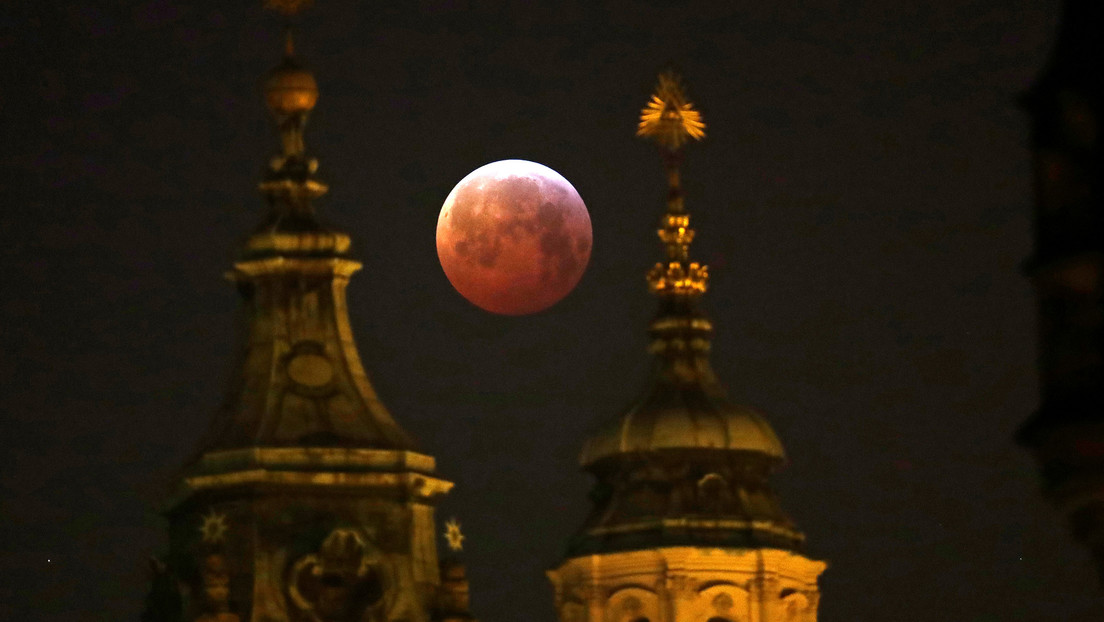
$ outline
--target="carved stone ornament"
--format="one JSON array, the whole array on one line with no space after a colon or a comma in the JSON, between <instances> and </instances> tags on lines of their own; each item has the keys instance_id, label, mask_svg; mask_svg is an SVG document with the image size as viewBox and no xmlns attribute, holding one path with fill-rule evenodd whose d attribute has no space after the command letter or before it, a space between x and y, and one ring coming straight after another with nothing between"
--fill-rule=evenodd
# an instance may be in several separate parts
<instances>
[{"instance_id":1,"label":"carved stone ornament","mask_svg":"<svg viewBox=\"0 0 1104 622\"><path fill-rule=\"evenodd\" d=\"M300 341L295 344L283 358L283 364L289 381L289 387L293 392L308 397L323 397L333 394L335 390L334 382L336 375L334 365L326 354L323 344L313 341Z\"/></svg>"},{"instance_id":2,"label":"carved stone ornament","mask_svg":"<svg viewBox=\"0 0 1104 622\"><path fill-rule=\"evenodd\" d=\"M376 610L381 602L389 581L379 554L356 530L339 528L332 531L323 542L317 553L305 555L293 563L288 574L287 589L291 602L310 619L318 622L375 620L380 617Z\"/></svg>"},{"instance_id":3,"label":"carved stone ornament","mask_svg":"<svg viewBox=\"0 0 1104 622\"><path fill-rule=\"evenodd\" d=\"M801 620L809 607L809 599L803 594L799 592L788 594L783 600L783 604L785 615L784 619L788 622Z\"/></svg>"}]
</instances>

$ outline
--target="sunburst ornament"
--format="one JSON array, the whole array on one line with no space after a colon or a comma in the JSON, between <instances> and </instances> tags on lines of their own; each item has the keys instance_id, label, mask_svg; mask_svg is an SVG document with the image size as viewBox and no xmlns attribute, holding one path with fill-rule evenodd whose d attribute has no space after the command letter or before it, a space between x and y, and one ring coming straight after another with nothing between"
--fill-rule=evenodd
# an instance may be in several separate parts
<instances>
[{"instance_id":1,"label":"sunburst ornament","mask_svg":"<svg viewBox=\"0 0 1104 622\"><path fill-rule=\"evenodd\" d=\"M445 525L445 529L444 536L449 546L450 550L457 552L462 550L462 544L466 536L462 534L460 525L455 518L451 518Z\"/></svg>"},{"instance_id":2,"label":"sunburst ornament","mask_svg":"<svg viewBox=\"0 0 1104 622\"><path fill-rule=\"evenodd\" d=\"M701 115L686 98L678 76L672 73L660 74L656 91L646 106L642 109L638 126L637 136L652 137L662 146L672 151L676 151L691 138L699 140L705 136L705 125L702 121Z\"/></svg>"},{"instance_id":3,"label":"sunburst ornament","mask_svg":"<svg viewBox=\"0 0 1104 622\"><path fill-rule=\"evenodd\" d=\"M221 542L229 529L226 516L216 512L212 509L202 520L203 521L199 529L204 542L213 544Z\"/></svg>"}]
</instances>

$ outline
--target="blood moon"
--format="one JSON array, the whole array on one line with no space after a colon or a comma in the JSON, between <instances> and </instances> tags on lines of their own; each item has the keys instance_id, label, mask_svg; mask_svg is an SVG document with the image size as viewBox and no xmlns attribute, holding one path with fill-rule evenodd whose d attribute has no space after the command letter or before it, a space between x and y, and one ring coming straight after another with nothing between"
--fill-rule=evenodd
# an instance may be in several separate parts
<instances>
[{"instance_id":1,"label":"blood moon","mask_svg":"<svg viewBox=\"0 0 1104 622\"><path fill-rule=\"evenodd\" d=\"M591 222L585 205L575 188L561 175L544 165L524 160L503 160L484 165L464 177L447 196L440 213L436 231L436 246L441 266L452 285L466 299L484 310L505 315L526 315L546 309L566 296L580 280L589 260L592 242Z\"/></svg>"}]
</instances>

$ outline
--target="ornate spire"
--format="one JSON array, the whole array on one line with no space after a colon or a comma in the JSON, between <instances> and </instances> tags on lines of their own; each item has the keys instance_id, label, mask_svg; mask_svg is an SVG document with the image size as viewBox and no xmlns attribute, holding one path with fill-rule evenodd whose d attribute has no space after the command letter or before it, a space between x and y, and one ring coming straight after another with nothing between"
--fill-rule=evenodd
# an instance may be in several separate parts
<instances>
[{"instance_id":1,"label":"ornate spire","mask_svg":"<svg viewBox=\"0 0 1104 622\"><path fill-rule=\"evenodd\" d=\"M704 124L673 75L661 75L658 89L642 112L637 134L659 142L669 184L666 210L658 232L668 257L648 273L649 287L659 300L659 310L649 327L650 349L656 356L653 373L641 396L615 419L589 437L580 456L581 465L597 479L590 495L593 506L584 524L568 544L567 559L547 574L553 583L560 622L598 622L615 617L686 622L715 615L721 618L815 621L819 593L816 580L827 565L802 555L805 537L784 512L768 478L784 458L783 448L767 420L757 410L731 402L709 362L713 324L697 305L709 281L706 267L689 261L689 248L694 236L682 196L679 171L683 146L704 137Z\"/></svg>"},{"instance_id":2,"label":"ornate spire","mask_svg":"<svg viewBox=\"0 0 1104 622\"><path fill-rule=\"evenodd\" d=\"M236 382L202 446L204 452L252 447L321 446L405 450L413 449L413 440L394 420L378 398L363 368L352 335L344 292L350 278L362 265L350 257L350 235L318 221L311 201L327 192L327 186L313 177L318 161L308 156L303 136L307 118L319 99L316 78L297 62L290 25L285 34L283 61L266 77L263 96L279 131L281 150L270 162L259 188L270 204L269 214L246 241L242 257L227 275L244 293L249 337ZM287 14L303 9L304 2L269 2L265 5Z\"/></svg>"},{"instance_id":3,"label":"ornate spire","mask_svg":"<svg viewBox=\"0 0 1104 622\"><path fill-rule=\"evenodd\" d=\"M681 186L680 169L683 148L691 139L699 140L705 136L701 115L686 98L677 75L668 73L660 75L656 91L641 113L636 135L653 139L659 144L665 167L668 184L667 209L657 233L666 248L667 263L658 263L648 272L647 279L651 290L658 295L696 297L706 291L708 280L708 267L689 261L689 247L696 233L689 227L689 215L685 208Z\"/></svg>"},{"instance_id":4,"label":"ornate spire","mask_svg":"<svg viewBox=\"0 0 1104 622\"><path fill-rule=\"evenodd\" d=\"M717 384L706 357L712 333L712 322L698 309L697 302L708 286L708 266L689 261L689 250L696 233L690 226L690 216L684 204L680 171L684 147L693 140L700 140L706 135L701 115L687 99L679 78L673 73L660 74L655 92L641 113L636 135L656 140L659 146L668 184L666 209L656 233L665 247L666 262L656 263L646 275L649 289L661 299L660 313L651 325L652 351L669 358L680 353L701 356L701 360L684 368L698 370L690 374L709 385Z\"/></svg>"},{"instance_id":5,"label":"ornate spire","mask_svg":"<svg viewBox=\"0 0 1104 622\"><path fill-rule=\"evenodd\" d=\"M756 409L732 403L709 361L714 324L697 304L708 286L708 267L689 261L689 248L694 236L681 192L679 169L684 146L704 136L704 122L685 96L677 78L667 73L641 115L638 135L656 139L662 153L669 186L666 210L657 233L666 250L666 262L657 263L646 276L651 290L659 299L659 309L649 328L651 351L657 356L653 374L641 397L615 420L588 439L579 461L599 479L594 513L571 548L573 554L648 546L678 546L705 542L799 550L804 538L783 512L767 481L770 473L784 458L784 449L767 420ZM671 492L670 498L643 502L640 481L648 481Z\"/></svg>"},{"instance_id":6,"label":"ornate spire","mask_svg":"<svg viewBox=\"0 0 1104 622\"><path fill-rule=\"evenodd\" d=\"M290 25L286 28L284 57L281 63L270 72L264 87L265 102L276 123L281 143L281 152L271 160L259 189L273 207L273 219L279 220L289 217L313 221L311 200L321 196L328 190L327 186L313 177L318 167L318 160L307 156L304 138L304 132L307 119L317 102L319 93L315 77L296 60L292 31Z\"/></svg>"}]
</instances>

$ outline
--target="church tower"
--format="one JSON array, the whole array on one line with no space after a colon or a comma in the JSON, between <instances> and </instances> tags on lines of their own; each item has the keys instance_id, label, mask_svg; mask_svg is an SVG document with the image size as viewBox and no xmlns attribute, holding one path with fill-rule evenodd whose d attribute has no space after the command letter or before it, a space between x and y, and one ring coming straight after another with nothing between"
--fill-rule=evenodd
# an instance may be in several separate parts
<instances>
[{"instance_id":1,"label":"church tower","mask_svg":"<svg viewBox=\"0 0 1104 622\"><path fill-rule=\"evenodd\" d=\"M169 555L154 562L156 576L142 619L148 622L416 621L458 618L467 602L449 604L446 615L437 615L442 594L435 535L434 505L453 485L435 475L435 458L420 452L378 398L362 366L347 314L345 289L351 275L362 266L350 256L350 236L318 219L313 203L328 190L315 176L318 161L308 155L304 142L304 125L319 96L314 76L297 62L289 29L284 58L264 82L264 98L278 129L281 151L270 161L259 187L268 210L227 275L242 295L245 319L237 369L226 396L194 458L186 466L166 512L170 527ZM301 2L270 2L293 12ZM467 586L461 572L451 591Z\"/></svg>"},{"instance_id":2,"label":"church tower","mask_svg":"<svg viewBox=\"0 0 1104 622\"><path fill-rule=\"evenodd\" d=\"M654 373L641 398L620 417L586 441L579 461L597 481L590 495L593 507L584 525L569 543L566 559L548 574L555 589L555 606L561 622L815 622L819 596L817 581L827 564L802 555L804 536L783 512L767 478L784 459L783 448L766 419L754 409L732 403L712 369L709 356L713 324L698 305L708 283L707 267L690 261L689 247L694 237L680 187L680 164L685 143L704 137L704 125L673 75L662 75L655 95L642 112L638 135L654 138L660 145L669 184L667 208L657 232L666 249L666 261L653 267L646 278L660 308L649 329L650 349L656 359Z\"/></svg>"}]
</instances>

